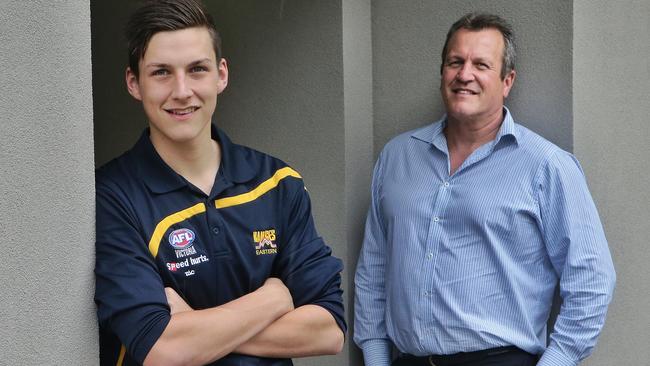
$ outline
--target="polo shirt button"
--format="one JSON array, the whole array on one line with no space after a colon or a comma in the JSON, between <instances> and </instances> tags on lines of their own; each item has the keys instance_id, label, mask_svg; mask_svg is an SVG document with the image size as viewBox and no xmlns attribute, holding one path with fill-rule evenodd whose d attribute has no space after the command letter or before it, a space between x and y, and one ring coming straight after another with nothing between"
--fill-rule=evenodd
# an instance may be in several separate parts
<instances>
[{"instance_id":1,"label":"polo shirt button","mask_svg":"<svg viewBox=\"0 0 650 366\"><path fill-rule=\"evenodd\" d=\"M221 232L220 231L219 227L216 227L216 226L212 228L212 232L216 235L217 235Z\"/></svg>"}]
</instances>

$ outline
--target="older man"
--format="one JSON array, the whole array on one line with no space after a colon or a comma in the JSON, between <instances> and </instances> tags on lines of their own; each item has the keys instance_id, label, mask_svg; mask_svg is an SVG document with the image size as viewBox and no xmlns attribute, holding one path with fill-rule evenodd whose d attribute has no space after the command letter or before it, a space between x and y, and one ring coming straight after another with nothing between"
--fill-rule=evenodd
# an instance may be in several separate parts
<instances>
[{"instance_id":1,"label":"older man","mask_svg":"<svg viewBox=\"0 0 650 366\"><path fill-rule=\"evenodd\" d=\"M451 26L442 54L440 90L447 114L431 125L400 135L389 142L379 156L372 182L372 201L367 220L364 243L356 274L355 342L363 349L366 366L389 365L392 345L401 352L392 365L575 365L591 353L603 325L615 282L615 274L604 232L580 167L575 157L515 122L504 102L515 82L513 29L501 17L485 14L467 14ZM545 330L557 281L563 302L548 345Z\"/></svg>"}]
</instances>

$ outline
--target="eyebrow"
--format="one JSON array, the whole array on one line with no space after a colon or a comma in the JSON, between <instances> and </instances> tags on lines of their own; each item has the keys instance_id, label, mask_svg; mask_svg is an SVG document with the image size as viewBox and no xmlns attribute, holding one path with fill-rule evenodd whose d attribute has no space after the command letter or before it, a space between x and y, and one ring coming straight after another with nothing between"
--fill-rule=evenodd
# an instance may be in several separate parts
<instances>
[{"instance_id":1,"label":"eyebrow","mask_svg":"<svg viewBox=\"0 0 650 366\"><path fill-rule=\"evenodd\" d=\"M455 54L449 53L446 55L446 59L464 59L464 57L458 54Z\"/></svg>"},{"instance_id":2,"label":"eyebrow","mask_svg":"<svg viewBox=\"0 0 650 366\"><path fill-rule=\"evenodd\" d=\"M494 63L490 59L482 56L478 56L473 58L472 57L472 62L478 62L483 63L490 64ZM448 55L445 60L445 62L456 61L461 60L465 61L466 59L465 57L458 55Z\"/></svg>"},{"instance_id":3,"label":"eyebrow","mask_svg":"<svg viewBox=\"0 0 650 366\"><path fill-rule=\"evenodd\" d=\"M477 62L489 64L492 64L492 60L491 60L487 58L479 57L477 57L472 61Z\"/></svg>"},{"instance_id":4,"label":"eyebrow","mask_svg":"<svg viewBox=\"0 0 650 366\"><path fill-rule=\"evenodd\" d=\"M170 65L165 63L157 63L156 62L145 65L145 68L165 68L170 67ZM212 60L209 58L205 58L203 59L197 60L190 63L188 66L191 67L204 63L212 63Z\"/></svg>"}]
</instances>

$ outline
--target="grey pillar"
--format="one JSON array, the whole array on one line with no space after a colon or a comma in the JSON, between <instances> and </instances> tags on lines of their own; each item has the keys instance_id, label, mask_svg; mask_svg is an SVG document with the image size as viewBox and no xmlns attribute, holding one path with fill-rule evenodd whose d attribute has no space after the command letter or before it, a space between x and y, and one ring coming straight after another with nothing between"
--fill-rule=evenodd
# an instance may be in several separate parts
<instances>
[{"instance_id":1,"label":"grey pillar","mask_svg":"<svg viewBox=\"0 0 650 366\"><path fill-rule=\"evenodd\" d=\"M2 195L0 202L0 235L4 254L0 274L2 294L0 302L0 365L92 365L98 363L97 335L93 301L94 223L93 119L91 93L90 14L88 1L29 1L7 0L0 2L0 82L2 89L0 96L0 191Z\"/></svg>"},{"instance_id":2,"label":"grey pillar","mask_svg":"<svg viewBox=\"0 0 650 366\"><path fill-rule=\"evenodd\" d=\"M648 244L650 233L650 191L647 186L650 181L650 98L648 92L650 81L650 44L647 39L650 32L650 2L645 0L621 2L575 0L574 7L573 87L575 152L582 164L604 225L617 272L617 286L605 328L593 355L584 364L591 366L622 365L650 365L649 333L650 317L647 305L650 301L650 250Z\"/></svg>"},{"instance_id":3,"label":"grey pillar","mask_svg":"<svg viewBox=\"0 0 650 366\"><path fill-rule=\"evenodd\" d=\"M363 238L365 219L369 203L369 190L374 159L373 148L373 98L372 29L371 0L343 0L343 49L344 91L345 177L345 189L344 202L346 209L345 222L346 242L344 256L346 262L347 296L345 297L347 308L349 330L347 340L349 354L347 365L359 365L363 364L361 352L353 343L354 323L353 319L354 301L354 273Z\"/></svg>"}]
</instances>

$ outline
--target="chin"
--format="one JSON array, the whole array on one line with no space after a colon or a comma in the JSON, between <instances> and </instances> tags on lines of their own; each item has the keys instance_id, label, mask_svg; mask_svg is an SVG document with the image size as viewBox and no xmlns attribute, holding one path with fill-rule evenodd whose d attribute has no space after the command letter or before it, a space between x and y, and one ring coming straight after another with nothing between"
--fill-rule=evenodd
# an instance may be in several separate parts
<instances>
[{"instance_id":1,"label":"chin","mask_svg":"<svg viewBox=\"0 0 650 366\"><path fill-rule=\"evenodd\" d=\"M174 143L184 144L195 139L200 135L200 131L195 128L176 128L174 129L155 129L157 130L151 129L151 134L168 141Z\"/></svg>"},{"instance_id":2,"label":"chin","mask_svg":"<svg viewBox=\"0 0 650 366\"><path fill-rule=\"evenodd\" d=\"M168 137L173 141L179 143L186 143L194 140L198 138L200 135L199 131L177 131L179 132L169 134Z\"/></svg>"},{"instance_id":3,"label":"chin","mask_svg":"<svg viewBox=\"0 0 650 366\"><path fill-rule=\"evenodd\" d=\"M458 120L467 119L465 118L470 118L475 115L475 111L467 108L464 108L456 106L454 109L454 107L447 109L447 114L451 117Z\"/></svg>"}]
</instances>

